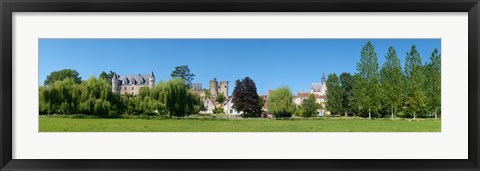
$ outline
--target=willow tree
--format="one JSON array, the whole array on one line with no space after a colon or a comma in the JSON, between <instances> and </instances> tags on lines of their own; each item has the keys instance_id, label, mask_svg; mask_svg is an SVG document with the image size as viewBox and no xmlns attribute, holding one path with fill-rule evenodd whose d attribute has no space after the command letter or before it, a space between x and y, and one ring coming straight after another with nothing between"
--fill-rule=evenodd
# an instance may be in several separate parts
<instances>
[{"instance_id":1,"label":"willow tree","mask_svg":"<svg viewBox=\"0 0 480 171\"><path fill-rule=\"evenodd\" d=\"M267 101L268 103L268 111L273 114L277 117L291 117L291 116L295 111L295 105L293 101L293 95L289 88L285 86L286 87L281 87L277 89L271 91Z\"/></svg>"},{"instance_id":2,"label":"willow tree","mask_svg":"<svg viewBox=\"0 0 480 171\"><path fill-rule=\"evenodd\" d=\"M396 51L394 47L390 46L388 50L386 57L385 55L386 60L381 69L380 74L380 79L384 103L389 106L391 114L391 118L394 118L395 112L400 106L402 102L402 94L403 84L404 80L403 79L402 68L400 63L400 59L397 56Z\"/></svg>"},{"instance_id":3,"label":"willow tree","mask_svg":"<svg viewBox=\"0 0 480 171\"><path fill-rule=\"evenodd\" d=\"M356 68L359 74L363 79L358 86L361 86L363 90L362 93L363 99L359 102L363 103L360 105L363 106L368 110L368 118L371 119L371 114L372 110L377 111L380 106L380 100L379 70L378 58L373 45L369 40L362 48L360 61L357 64Z\"/></svg>"},{"instance_id":4,"label":"willow tree","mask_svg":"<svg viewBox=\"0 0 480 171\"><path fill-rule=\"evenodd\" d=\"M405 73L405 83L406 81L405 92L406 93L405 102L409 111L413 113L413 118L415 118L418 111L426 105L426 98L425 93L423 87L424 81L423 68L420 55L417 50L415 45L412 45L411 49L407 53L404 71Z\"/></svg>"}]
</instances>

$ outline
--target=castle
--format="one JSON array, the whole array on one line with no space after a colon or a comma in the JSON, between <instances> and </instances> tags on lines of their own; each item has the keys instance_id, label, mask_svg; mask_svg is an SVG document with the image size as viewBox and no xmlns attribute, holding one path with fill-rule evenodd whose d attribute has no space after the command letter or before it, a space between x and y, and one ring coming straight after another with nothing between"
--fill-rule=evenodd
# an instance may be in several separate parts
<instances>
[{"instance_id":1,"label":"castle","mask_svg":"<svg viewBox=\"0 0 480 171\"><path fill-rule=\"evenodd\" d=\"M114 74L112 78L112 92L114 93L135 95L139 93L140 88L143 87L153 88L155 83L155 77L153 71L149 74L137 74L125 75L121 76L115 73Z\"/></svg>"},{"instance_id":2,"label":"castle","mask_svg":"<svg viewBox=\"0 0 480 171\"><path fill-rule=\"evenodd\" d=\"M219 84L215 77L213 80L210 80L210 96L214 98L218 96L216 95L222 94L227 98L229 97L228 92L228 87L229 81L220 81L220 83Z\"/></svg>"}]
</instances>

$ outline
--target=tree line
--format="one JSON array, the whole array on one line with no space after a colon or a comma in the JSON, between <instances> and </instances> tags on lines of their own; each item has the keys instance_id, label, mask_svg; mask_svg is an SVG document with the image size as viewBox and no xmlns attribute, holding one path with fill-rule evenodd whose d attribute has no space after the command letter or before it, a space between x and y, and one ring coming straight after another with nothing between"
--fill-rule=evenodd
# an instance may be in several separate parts
<instances>
[{"instance_id":1,"label":"tree line","mask_svg":"<svg viewBox=\"0 0 480 171\"><path fill-rule=\"evenodd\" d=\"M116 93L112 93L111 80L114 73L112 71L108 74L104 72L97 78L93 76L82 82L77 71L69 69L52 72L47 78L43 86L39 86L39 110L40 114L83 114L104 116L137 115L143 114L154 115L177 116L181 117L198 112L204 108L199 97L190 90L187 83L189 81L172 74L172 79L166 82L159 82L154 88L150 89L146 87L141 88L138 95L131 95L127 94L121 95ZM180 67L183 71L187 72L184 67ZM186 76L192 76L190 73Z\"/></svg>"},{"instance_id":2,"label":"tree line","mask_svg":"<svg viewBox=\"0 0 480 171\"><path fill-rule=\"evenodd\" d=\"M357 72L353 76L349 73L342 73L339 78L335 73L329 74L326 82L328 90L327 93L327 109L334 115L356 115L370 118L375 117L390 117L392 118L397 116L414 118L421 117L439 117L441 113L441 55L437 49L434 49L428 62L422 64L422 59L415 45L412 45L410 49L406 54L404 67L402 68L399 58L394 47L390 46L385 57L386 61L379 67L377 54L372 43L369 40L362 48L359 61L356 66Z\"/></svg>"}]
</instances>

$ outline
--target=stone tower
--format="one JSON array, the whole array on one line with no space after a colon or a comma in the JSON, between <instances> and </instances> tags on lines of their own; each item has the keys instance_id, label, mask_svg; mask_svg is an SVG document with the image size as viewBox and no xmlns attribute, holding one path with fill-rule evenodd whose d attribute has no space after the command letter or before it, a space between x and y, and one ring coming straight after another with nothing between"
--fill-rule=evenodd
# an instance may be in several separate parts
<instances>
[{"instance_id":1,"label":"stone tower","mask_svg":"<svg viewBox=\"0 0 480 171\"><path fill-rule=\"evenodd\" d=\"M119 83L118 76L115 72L112 78L112 92L114 93L118 93L119 91Z\"/></svg>"},{"instance_id":2,"label":"stone tower","mask_svg":"<svg viewBox=\"0 0 480 171\"><path fill-rule=\"evenodd\" d=\"M148 86L151 90L155 85L154 86L155 83L155 77L153 71L152 71L149 76L148 81Z\"/></svg>"},{"instance_id":3,"label":"stone tower","mask_svg":"<svg viewBox=\"0 0 480 171\"><path fill-rule=\"evenodd\" d=\"M213 80L210 80L210 96L212 97L216 97L218 93L218 83L215 77Z\"/></svg>"},{"instance_id":4,"label":"stone tower","mask_svg":"<svg viewBox=\"0 0 480 171\"><path fill-rule=\"evenodd\" d=\"M229 81L220 81L219 87L218 90L218 94L223 94L226 98L230 97L228 95L228 85Z\"/></svg>"}]
</instances>

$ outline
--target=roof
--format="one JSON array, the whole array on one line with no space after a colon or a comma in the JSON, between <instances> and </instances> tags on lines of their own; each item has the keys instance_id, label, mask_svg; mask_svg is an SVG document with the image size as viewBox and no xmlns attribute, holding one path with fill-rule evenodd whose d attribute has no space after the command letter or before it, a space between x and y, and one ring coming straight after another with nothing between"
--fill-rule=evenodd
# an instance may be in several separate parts
<instances>
[{"instance_id":1,"label":"roof","mask_svg":"<svg viewBox=\"0 0 480 171\"><path fill-rule=\"evenodd\" d=\"M317 90L321 90L323 86L323 84L321 83L311 83L311 89Z\"/></svg>"},{"instance_id":2,"label":"roof","mask_svg":"<svg viewBox=\"0 0 480 171\"><path fill-rule=\"evenodd\" d=\"M202 90L202 84L200 83L192 83L191 88L194 90Z\"/></svg>"},{"instance_id":3,"label":"roof","mask_svg":"<svg viewBox=\"0 0 480 171\"><path fill-rule=\"evenodd\" d=\"M297 96L297 97L306 98L310 95L310 93L304 92L299 92Z\"/></svg>"},{"instance_id":4,"label":"roof","mask_svg":"<svg viewBox=\"0 0 480 171\"><path fill-rule=\"evenodd\" d=\"M118 80L120 81L120 85L147 85L148 83L148 79L150 75L151 74L129 74L131 75L126 75L118 76Z\"/></svg>"}]
</instances>

